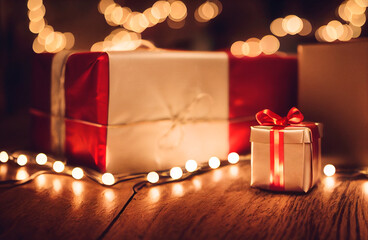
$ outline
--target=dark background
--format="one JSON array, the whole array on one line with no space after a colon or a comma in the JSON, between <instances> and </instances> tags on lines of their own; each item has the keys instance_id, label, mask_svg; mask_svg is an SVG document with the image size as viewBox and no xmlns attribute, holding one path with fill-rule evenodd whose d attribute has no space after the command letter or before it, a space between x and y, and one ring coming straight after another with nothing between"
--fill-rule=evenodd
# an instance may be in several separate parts
<instances>
[{"instance_id":1,"label":"dark background","mask_svg":"<svg viewBox=\"0 0 368 240\"><path fill-rule=\"evenodd\" d=\"M207 23L200 23L196 22L193 15L196 8L204 2L204 0L183 0L188 9L188 16L184 27L180 29L171 29L166 21L146 30L142 34L142 38L150 40L158 47L191 50L211 50L228 49L234 41L255 37L259 38L270 33L269 26L274 19L292 14L308 19L313 27L313 32L308 36L304 37L288 35L280 39L281 46L280 51L295 53L298 44L309 42L315 42L314 35L314 30L334 19L340 20L336 14L336 10L342 0L286 0L282 1L274 0L222 0L223 10L219 16ZM31 33L28 28L27 5L27 0L0 0L0 148L27 148L29 144L29 126L28 111L30 94L29 89L33 55L32 44L36 35ZM103 16L97 11L98 0L44 0L46 11L45 17L50 25L54 27L55 31L70 32L74 34L76 42L74 49L88 50L94 42L101 41L115 28L108 25ZM116 0L115 2L129 7L134 11L142 11L151 6L156 0ZM367 32L363 27L362 36L366 36Z\"/></svg>"}]
</instances>

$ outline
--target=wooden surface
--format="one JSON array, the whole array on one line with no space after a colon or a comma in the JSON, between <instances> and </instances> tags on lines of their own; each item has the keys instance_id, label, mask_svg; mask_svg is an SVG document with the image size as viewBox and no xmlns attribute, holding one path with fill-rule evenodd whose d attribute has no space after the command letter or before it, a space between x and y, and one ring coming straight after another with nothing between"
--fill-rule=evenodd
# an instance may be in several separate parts
<instances>
[{"instance_id":1,"label":"wooden surface","mask_svg":"<svg viewBox=\"0 0 368 240\"><path fill-rule=\"evenodd\" d=\"M33 182L13 188L0 188L0 239L176 239L350 239L368 239L368 180L364 178L350 178L339 176L325 178L308 194L292 194L274 193L249 187L250 175L250 166L247 161L237 165L223 167L217 170L198 175L184 181L155 186L147 186L134 193L132 188L138 180L120 183L111 188L101 186L89 180L77 181L65 176L46 175L37 177ZM0 177L5 172L0 164Z\"/></svg>"}]
</instances>

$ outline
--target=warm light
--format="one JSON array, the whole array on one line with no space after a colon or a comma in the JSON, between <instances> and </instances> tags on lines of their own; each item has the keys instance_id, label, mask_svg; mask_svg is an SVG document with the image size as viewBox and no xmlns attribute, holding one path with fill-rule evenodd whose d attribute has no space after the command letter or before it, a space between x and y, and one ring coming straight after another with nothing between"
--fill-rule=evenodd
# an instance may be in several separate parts
<instances>
[{"instance_id":1,"label":"warm light","mask_svg":"<svg viewBox=\"0 0 368 240\"><path fill-rule=\"evenodd\" d=\"M356 4L357 4L361 7L368 7L368 0L354 0Z\"/></svg>"},{"instance_id":2,"label":"warm light","mask_svg":"<svg viewBox=\"0 0 368 240\"><path fill-rule=\"evenodd\" d=\"M346 3L342 3L339 7L338 10L338 14L343 20L348 21L352 14L346 7Z\"/></svg>"},{"instance_id":3,"label":"warm light","mask_svg":"<svg viewBox=\"0 0 368 240\"><path fill-rule=\"evenodd\" d=\"M73 34L69 32L65 32L64 35L66 40L65 49L67 49L67 50L72 48L73 47L75 43L75 39Z\"/></svg>"},{"instance_id":4,"label":"warm light","mask_svg":"<svg viewBox=\"0 0 368 240\"><path fill-rule=\"evenodd\" d=\"M187 9L185 4L181 1L175 1L171 3L171 11L169 15L169 18L174 21L179 22L183 20L187 15Z\"/></svg>"},{"instance_id":5,"label":"warm light","mask_svg":"<svg viewBox=\"0 0 368 240\"><path fill-rule=\"evenodd\" d=\"M103 42L96 42L98 43L94 43L91 48L90 51L93 52L99 52L103 51Z\"/></svg>"},{"instance_id":6,"label":"warm light","mask_svg":"<svg viewBox=\"0 0 368 240\"><path fill-rule=\"evenodd\" d=\"M74 194L78 196L82 194L81 193L83 192L83 187L82 183L78 181L74 181L72 184L72 189Z\"/></svg>"},{"instance_id":7,"label":"warm light","mask_svg":"<svg viewBox=\"0 0 368 240\"><path fill-rule=\"evenodd\" d=\"M276 19L271 23L270 28L271 32L275 35L279 37L282 37L286 35L288 33L283 29L282 25L283 21L283 18L278 18Z\"/></svg>"},{"instance_id":8,"label":"warm light","mask_svg":"<svg viewBox=\"0 0 368 240\"><path fill-rule=\"evenodd\" d=\"M110 17L112 21L113 22L117 25L118 25L122 24L121 20L123 19L123 9L119 6L115 6L111 12L111 17Z\"/></svg>"},{"instance_id":9,"label":"warm light","mask_svg":"<svg viewBox=\"0 0 368 240\"><path fill-rule=\"evenodd\" d=\"M21 166L22 166L26 165L28 160L26 156L22 154L18 156L17 160L17 164Z\"/></svg>"},{"instance_id":10,"label":"warm light","mask_svg":"<svg viewBox=\"0 0 368 240\"><path fill-rule=\"evenodd\" d=\"M364 25L366 21L366 17L365 14L361 14L357 15L355 14L351 16L350 22L351 24L357 27L360 27Z\"/></svg>"},{"instance_id":11,"label":"warm light","mask_svg":"<svg viewBox=\"0 0 368 240\"><path fill-rule=\"evenodd\" d=\"M23 169L19 169L17 172L16 177L17 180L24 180L28 178L29 176L29 175L27 171Z\"/></svg>"},{"instance_id":12,"label":"warm light","mask_svg":"<svg viewBox=\"0 0 368 240\"><path fill-rule=\"evenodd\" d=\"M240 157L238 156L240 155L235 152L232 152L228 154L228 159L229 163L234 164L238 162L239 162Z\"/></svg>"},{"instance_id":13,"label":"warm light","mask_svg":"<svg viewBox=\"0 0 368 240\"><path fill-rule=\"evenodd\" d=\"M193 172L197 170L198 165L196 161L194 160L188 160L185 165L186 170L189 172Z\"/></svg>"},{"instance_id":14,"label":"warm light","mask_svg":"<svg viewBox=\"0 0 368 240\"><path fill-rule=\"evenodd\" d=\"M55 161L53 165L53 168L55 172L59 173L63 171L64 171L65 167L64 163L60 161Z\"/></svg>"},{"instance_id":15,"label":"warm light","mask_svg":"<svg viewBox=\"0 0 368 240\"><path fill-rule=\"evenodd\" d=\"M151 12L154 17L158 19L164 19L170 14L171 8L170 4L166 1L164 1L160 0L160 1L155 2L151 9Z\"/></svg>"},{"instance_id":16,"label":"warm light","mask_svg":"<svg viewBox=\"0 0 368 240\"><path fill-rule=\"evenodd\" d=\"M53 181L53 188L55 192L59 192L60 191L62 186L60 180L57 178L56 177Z\"/></svg>"},{"instance_id":17,"label":"warm light","mask_svg":"<svg viewBox=\"0 0 368 240\"><path fill-rule=\"evenodd\" d=\"M115 183L115 179L113 175L110 173L104 173L102 176L102 183L106 185L113 185Z\"/></svg>"},{"instance_id":18,"label":"warm light","mask_svg":"<svg viewBox=\"0 0 368 240\"><path fill-rule=\"evenodd\" d=\"M338 39L341 41L347 41L351 40L351 39L353 36L353 31L351 27L347 25L343 25L343 33Z\"/></svg>"},{"instance_id":19,"label":"warm light","mask_svg":"<svg viewBox=\"0 0 368 240\"><path fill-rule=\"evenodd\" d=\"M107 201L112 202L115 198L115 193L110 189L106 189L104 192L104 196Z\"/></svg>"},{"instance_id":20,"label":"warm light","mask_svg":"<svg viewBox=\"0 0 368 240\"><path fill-rule=\"evenodd\" d=\"M272 35L267 35L263 37L260 42L260 45L262 52L268 55L273 54L278 51L279 47L280 47L280 43L278 39Z\"/></svg>"},{"instance_id":21,"label":"warm light","mask_svg":"<svg viewBox=\"0 0 368 240\"><path fill-rule=\"evenodd\" d=\"M210 158L208 163L211 168L214 169L218 168L220 166L220 162L219 158L215 157L212 157Z\"/></svg>"},{"instance_id":22,"label":"warm light","mask_svg":"<svg viewBox=\"0 0 368 240\"><path fill-rule=\"evenodd\" d=\"M44 5L40 5L42 6L39 8L28 12L28 16L30 20L30 21L34 21L35 22L39 21L44 17L45 13L45 9Z\"/></svg>"},{"instance_id":23,"label":"warm light","mask_svg":"<svg viewBox=\"0 0 368 240\"><path fill-rule=\"evenodd\" d=\"M72 172L72 177L78 180L82 178L83 178L84 174L83 170L81 168L77 167L73 169Z\"/></svg>"},{"instance_id":24,"label":"warm light","mask_svg":"<svg viewBox=\"0 0 368 240\"><path fill-rule=\"evenodd\" d=\"M153 202L157 202L160 198L160 191L156 188L150 188L148 195L149 193L149 200L151 200Z\"/></svg>"},{"instance_id":25,"label":"warm light","mask_svg":"<svg viewBox=\"0 0 368 240\"><path fill-rule=\"evenodd\" d=\"M149 27L151 27L155 25L159 22L159 19L153 16L151 12L151 8L146 9L143 13L145 15L149 22Z\"/></svg>"},{"instance_id":26,"label":"warm light","mask_svg":"<svg viewBox=\"0 0 368 240\"><path fill-rule=\"evenodd\" d=\"M199 15L202 19L207 21L217 16L219 10L218 9L217 5L211 2L208 1L204 3L198 8L198 13Z\"/></svg>"},{"instance_id":27,"label":"warm light","mask_svg":"<svg viewBox=\"0 0 368 240\"><path fill-rule=\"evenodd\" d=\"M154 172L150 172L147 174L147 178L148 182L153 183L155 183L159 181L159 177L158 173Z\"/></svg>"},{"instance_id":28,"label":"warm light","mask_svg":"<svg viewBox=\"0 0 368 240\"><path fill-rule=\"evenodd\" d=\"M246 53L246 56L253 57L255 57L261 54L260 40L256 38L251 38L246 41L249 47L249 51L247 55Z\"/></svg>"},{"instance_id":29,"label":"warm light","mask_svg":"<svg viewBox=\"0 0 368 240\"><path fill-rule=\"evenodd\" d=\"M324 38L328 41L333 41L337 39L338 37L338 36L337 32L335 28L328 25L327 25L324 30L323 33ZM332 40L329 40L330 39Z\"/></svg>"},{"instance_id":30,"label":"warm light","mask_svg":"<svg viewBox=\"0 0 368 240\"><path fill-rule=\"evenodd\" d=\"M29 0L27 4L28 9L32 11L33 10L35 10L41 7L43 3L43 1L41 0Z\"/></svg>"},{"instance_id":31,"label":"warm light","mask_svg":"<svg viewBox=\"0 0 368 240\"><path fill-rule=\"evenodd\" d=\"M42 165L46 164L47 160L47 156L43 153L39 153L36 157L36 159L35 159L37 164Z\"/></svg>"},{"instance_id":32,"label":"warm light","mask_svg":"<svg viewBox=\"0 0 368 240\"><path fill-rule=\"evenodd\" d=\"M0 162L5 163L9 160L9 157L7 153L8 152L2 151L0 153Z\"/></svg>"},{"instance_id":33,"label":"warm light","mask_svg":"<svg viewBox=\"0 0 368 240\"><path fill-rule=\"evenodd\" d=\"M244 43L243 41L238 41L234 42L231 46L230 50L233 55L237 57L242 57L243 55L242 51L242 47Z\"/></svg>"},{"instance_id":34,"label":"warm light","mask_svg":"<svg viewBox=\"0 0 368 240\"><path fill-rule=\"evenodd\" d=\"M173 185L172 190L173 195L174 195L178 197L179 197L183 196L184 192L184 189L182 185L183 184L177 183Z\"/></svg>"},{"instance_id":35,"label":"warm light","mask_svg":"<svg viewBox=\"0 0 368 240\"><path fill-rule=\"evenodd\" d=\"M184 27L185 24L185 20L183 20L179 22L174 21L170 19L168 19L167 22L168 26L173 29L179 29L183 27Z\"/></svg>"},{"instance_id":36,"label":"warm light","mask_svg":"<svg viewBox=\"0 0 368 240\"><path fill-rule=\"evenodd\" d=\"M359 5L353 0L349 0L351 1L347 1L346 6L347 9L353 14L363 14L365 12L366 8Z\"/></svg>"},{"instance_id":37,"label":"warm light","mask_svg":"<svg viewBox=\"0 0 368 240\"><path fill-rule=\"evenodd\" d=\"M286 17L285 17L282 22L282 26L284 31L292 35L294 35L298 33L302 30L303 26L303 21L298 17L294 15L290 15Z\"/></svg>"},{"instance_id":38,"label":"warm light","mask_svg":"<svg viewBox=\"0 0 368 240\"><path fill-rule=\"evenodd\" d=\"M40 33L43 29L45 26L45 22L43 18L42 19L36 22L32 21L29 24L29 28L32 33Z\"/></svg>"},{"instance_id":39,"label":"warm light","mask_svg":"<svg viewBox=\"0 0 368 240\"><path fill-rule=\"evenodd\" d=\"M344 29L343 25L338 21L336 20L332 20L334 21L330 21L327 25L328 27L332 27L335 30L336 34L336 39L340 38L343 35ZM335 36L334 37L335 39Z\"/></svg>"},{"instance_id":40,"label":"warm light","mask_svg":"<svg viewBox=\"0 0 368 240\"><path fill-rule=\"evenodd\" d=\"M238 166L230 166L229 172L230 170L230 175L233 177L237 177L239 172L239 170Z\"/></svg>"},{"instance_id":41,"label":"warm light","mask_svg":"<svg viewBox=\"0 0 368 240\"><path fill-rule=\"evenodd\" d=\"M351 24L349 24L348 27L351 31L352 33L352 38L358 38L360 36L362 29L359 27L355 26Z\"/></svg>"},{"instance_id":42,"label":"warm light","mask_svg":"<svg viewBox=\"0 0 368 240\"><path fill-rule=\"evenodd\" d=\"M181 168L179 167L174 167L170 170L170 174L171 178L176 179L174 180L181 178L183 174L183 172Z\"/></svg>"},{"instance_id":43,"label":"warm light","mask_svg":"<svg viewBox=\"0 0 368 240\"><path fill-rule=\"evenodd\" d=\"M336 169L332 164L328 164L324 167L323 171L325 175L329 177L334 175L336 171Z\"/></svg>"}]
</instances>

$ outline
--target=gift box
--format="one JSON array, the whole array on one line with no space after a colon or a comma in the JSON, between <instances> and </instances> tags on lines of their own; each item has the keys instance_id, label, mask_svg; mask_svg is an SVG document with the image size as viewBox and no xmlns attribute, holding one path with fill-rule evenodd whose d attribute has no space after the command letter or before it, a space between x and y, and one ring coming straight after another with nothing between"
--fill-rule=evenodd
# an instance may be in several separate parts
<instances>
[{"instance_id":1,"label":"gift box","mask_svg":"<svg viewBox=\"0 0 368 240\"><path fill-rule=\"evenodd\" d=\"M292 56L263 56L255 58L236 58L224 52L193 52L160 50L156 51L113 52L90 52L69 54L55 60L58 54L53 57L52 72L63 73L60 69L65 68L65 74L59 74L61 81L55 83L60 91L50 108L59 109L48 116L48 112L39 110L35 107L32 112L40 122L47 117L61 125L42 130L47 135L50 131L50 145L60 146L70 163L90 167L103 172L122 173L145 172L155 170L169 169L174 166L183 166L188 159L194 159L199 162L205 162L213 155L226 160L228 152L248 153L250 149L249 137L251 125L255 124L254 113L267 106L271 106L281 112L285 112L296 102L297 65L296 58ZM39 149L53 149L49 146L38 146ZM45 96L44 101L53 102L51 97Z\"/></svg>"},{"instance_id":2,"label":"gift box","mask_svg":"<svg viewBox=\"0 0 368 240\"><path fill-rule=\"evenodd\" d=\"M339 165L343 165L351 167L366 166L368 163L368 127L367 123L368 105L367 99L368 95L368 70L366 66L368 59L366 52L368 48L368 40L343 43L316 44L310 45L302 45L298 47L299 61L299 89L298 106L303 113L312 119L317 119L326 125L324 133L323 156L330 162Z\"/></svg>"},{"instance_id":3,"label":"gift box","mask_svg":"<svg viewBox=\"0 0 368 240\"><path fill-rule=\"evenodd\" d=\"M318 181L321 168L321 147L322 125L318 123L306 122L302 122L303 116L298 109L292 107L287 117L283 118L267 109L257 113L257 120L261 125L251 127L251 186L274 191L308 192Z\"/></svg>"}]
</instances>

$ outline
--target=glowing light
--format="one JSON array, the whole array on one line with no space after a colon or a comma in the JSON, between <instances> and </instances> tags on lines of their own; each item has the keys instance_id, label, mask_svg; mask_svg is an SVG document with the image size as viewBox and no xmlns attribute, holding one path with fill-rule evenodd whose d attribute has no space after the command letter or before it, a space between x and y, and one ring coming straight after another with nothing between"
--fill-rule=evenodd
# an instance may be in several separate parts
<instances>
[{"instance_id":1,"label":"glowing light","mask_svg":"<svg viewBox=\"0 0 368 240\"><path fill-rule=\"evenodd\" d=\"M220 165L221 164L219 158L215 157L212 157L210 158L208 163L211 168L214 169L218 168Z\"/></svg>"},{"instance_id":2,"label":"glowing light","mask_svg":"<svg viewBox=\"0 0 368 240\"><path fill-rule=\"evenodd\" d=\"M149 193L149 199L153 202L157 202L160 198L160 193L159 189L155 188L150 188Z\"/></svg>"},{"instance_id":3,"label":"glowing light","mask_svg":"<svg viewBox=\"0 0 368 240\"><path fill-rule=\"evenodd\" d=\"M106 185L113 185L115 183L115 179L113 175L110 173L104 173L102 176L102 183Z\"/></svg>"},{"instance_id":4,"label":"glowing light","mask_svg":"<svg viewBox=\"0 0 368 240\"><path fill-rule=\"evenodd\" d=\"M123 9L119 6L115 6L111 12L111 17L110 17L112 21L113 22L117 25L122 24L121 19L122 21L123 15Z\"/></svg>"},{"instance_id":5,"label":"glowing light","mask_svg":"<svg viewBox=\"0 0 368 240\"><path fill-rule=\"evenodd\" d=\"M108 189L104 191L104 196L107 201L112 202L115 198L115 193L110 189Z\"/></svg>"},{"instance_id":6,"label":"glowing light","mask_svg":"<svg viewBox=\"0 0 368 240\"><path fill-rule=\"evenodd\" d=\"M35 10L41 7L43 3L43 1L41 0L29 0L27 4L28 9L32 11L33 10Z\"/></svg>"},{"instance_id":7,"label":"glowing light","mask_svg":"<svg viewBox=\"0 0 368 240\"><path fill-rule=\"evenodd\" d=\"M332 164L328 164L324 167L323 171L325 175L329 177L334 175L336 171L336 169Z\"/></svg>"},{"instance_id":8,"label":"glowing light","mask_svg":"<svg viewBox=\"0 0 368 240\"><path fill-rule=\"evenodd\" d=\"M154 3L151 9L151 12L154 17L158 19L164 19L170 14L171 8L170 4L166 1L163 1L161 0Z\"/></svg>"},{"instance_id":9,"label":"glowing light","mask_svg":"<svg viewBox=\"0 0 368 240\"><path fill-rule=\"evenodd\" d=\"M159 181L159 175L155 172L149 172L147 175L147 181L151 183L155 183Z\"/></svg>"},{"instance_id":10,"label":"glowing light","mask_svg":"<svg viewBox=\"0 0 368 240\"><path fill-rule=\"evenodd\" d=\"M271 32L275 35L279 37L282 37L286 35L288 33L283 29L282 25L283 21L283 18L278 18L276 19L271 23L270 28Z\"/></svg>"},{"instance_id":11,"label":"glowing light","mask_svg":"<svg viewBox=\"0 0 368 240\"><path fill-rule=\"evenodd\" d=\"M201 5L198 9L198 13L200 17L201 18L206 21L207 21L217 16L219 10L217 5L211 2L207 1Z\"/></svg>"},{"instance_id":12,"label":"glowing light","mask_svg":"<svg viewBox=\"0 0 368 240\"><path fill-rule=\"evenodd\" d=\"M239 170L238 166L231 166L229 170L230 171L230 175L233 177L237 177L239 172Z\"/></svg>"},{"instance_id":13,"label":"glowing light","mask_svg":"<svg viewBox=\"0 0 368 240\"><path fill-rule=\"evenodd\" d=\"M312 31L312 27L311 23L307 20L302 18L301 20L303 21L303 27L302 29L298 34L302 36L306 36L310 34Z\"/></svg>"},{"instance_id":14,"label":"glowing light","mask_svg":"<svg viewBox=\"0 0 368 240\"><path fill-rule=\"evenodd\" d=\"M235 152L231 152L233 153L229 153L228 156L228 162L232 164L238 163L240 158L239 156L240 155Z\"/></svg>"},{"instance_id":15,"label":"glowing light","mask_svg":"<svg viewBox=\"0 0 368 240\"><path fill-rule=\"evenodd\" d=\"M101 0L98 5L98 9L100 13L104 14L108 6L112 5L113 4L114 4L113 0Z\"/></svg>"},{"instance_id":16,"label":"glowing light","mask_svg":"<svg viewBox=\"0 0 368 240\"><path fill-rule=\"evenodd\" d=\"M17 164L21 166L23 166L27 164L28 160L26 156L22 154L20 154L17 159Z\"/></svg>"},{"instance_id":17,"label":"glowing light","mask_svg":"<svg viewBox=\"0 0 368 240\"><path fill-rule=\"evenodd\" d=\"M353 31L351 27L347 25L343 25L343 33L338 39L341 41L347 41L351 40L351 39L353 36Z\"/></svg>"},{"instance_id":18,"label":"glowing light","mask_svg":"<svg viewBox=\"0 0 368 240\"><path fill-rule=\"evenodd\" d=\"M184 189L182 185L183 184L177 183L173 185L172 191L173 195L174 195L178 197L179 197L183 196L184 192Z\"/></svg>"},{"instance_id":19,"label":"glowing light","mask_svg":"<svg viewBox=\"0 0 368 240\"><path fill-rule=\"evenodd\" d=\"M45 175L39 175L35 180L38 188L41 188L45 186L46 182L46 180Z\"/></svg>"},{"instance_id":20,"label":"glowing light","mask_svg":"<svg viewBox=\"0 0 368 240\"><path fill-rule=\"evenodd\" d=\"M327 25L324 29L326 29L323 31L327 34L323 34L324 38L328 41L333 41L337 39L338 37L338 35L336 29L332 27ZM327 40L330 39L332 40Z\"/></svg>"},{"instance_id":21,"label":"glowing light","mask_svg":"<svg viewBox=\"0 0 368 240\"><path fill-rule=\"evenodd\" d=\"M339 7L338 10L338 14L343 20L348 21L349 21L350 16L351 18L351 13L346 7L346 3L342 3Z\"/></svg>"},{"instance_id":22,"label":"glowing light","mask_svg":"<svg viewBox=\"0 0 368 240\"><path fill-rule=\"evenodd\" d=\"M176 179L174 180L179 179L182 177L183 173L182 169L179 167L174 167L170 170L170 174L171 178Z\"/></svg>"},{"instance_id":23,"label":"glowing light","mask_svg":"<svg viewBox=\"0 0 368 240\"><path fill-rule=\"evenodd\" d=\"M5 163L9 160L9 157L7 153L8 152L2 151L0 153L0 162Z\"/></svg>"},{"instance_id":24,"label":"glowing light","mask_svg":"<svg viewBox=\"0 0 368 240\"><path fill-rule=\"evenodd\" d=\"M65 32L64 35L66 41L65 48L66 50L67 48L67 50L72 48L73 47L75 43L75 39L73 34L69 32Z\"/></svg>"},{"instance_id":25,"label":"glowing light","mask_svg":"<svg viewBox=\"0 0 368 240\"><path fill-rule=\"evenodd\" d=\"M279 47L280 47L280 43L278 39L272 35L267 35L263 37L260 42L260 47L263 52L264 53L268 55L273 54L278 51Z\"/></svg>"},{"instance_id":26,"label":"glowing light","mask_svg":"<svg viewBox=\"0 0 368 240\"><path fill-rule=\"evenodd\" d=\"M260 40L256 38L251 38L246 41L249 47L249 52L245 55L251 57L255 57L261 54L262 51L260 45Z\"/></svg>"},{"instance_id":27,"label":"glowing light","mask_svg":"<svg viewBox=\"0 0 368 240\"><path fill-rule=\"evenodd\" d=\"M344 28L342 24L338 21L336 20L332 20L334 21L330 21L327 25L328 27L327 31L330 31L330 29L334 29L335 32L332 34L334 39L337 39L342 36L343 32L344 32ZM329 35L332 37L330 34Z\"/></svg>"},{"instance_id":28,"label":"glowing light","mask_svg":"<svg viewBox=\"0 0 368 240\"><path fill-rule=\"evenodd\" d=\"M36 159L35 159L37 164L42 165L46 164L47 160L47 156L43 153L39 153L36 157Z\"/></svg>"},{"instance_id":29,"label":"glowing light","mask_svg":"<svg viewBox=\"0 0 368 240\"><path fill-rule=\"evenodd\" d=\"M63 170L64 172L65 167L64 163L60 161L55 161L53 165L53 170L58 173L62 172Z\"/></svg>"},{"instance_id":30,"label":"glowing light","mask_svg":"<svg viewBox=\"0 0 368 240\"><path fill-rule=\"evenodd\" d=\"M72 172L72 177L78 180L82 178L83 178L84 174L83 170L81 168L77 167L73 169Z\"/></svg>"},{"instance_id":31,"label":"glowing light","mask_svg":"<svg viewBox=\"0 0 368 240\"><path fill-rule=\"evenodd\" d=\"M349 0L351 1L347 1L346 6L347 9L353 14L363 14L365 11L366 10L365 7L362 7L355 2L354 0Z\"/></svg>"},{"instance_id":32,"label":"glowing light","mask_svg":"<svg viewBox=\"0 0 368 240\"><path fill-rule=\"evenodd\" d=\"M159 22L159 18L154 17L151 12L151 10L153 9L149 8L147 9L142 13L145 15L149 22L149 27L151 27L155 25Z\"/></svg>"},{"instance_id":33,"label":"glowing light","mask_svg":"<svg viewBox=\"0 0 368 240\"><path fill-rule=\"evenodd\" d=\"M360 27L355 26L351 24L348 25L349 28L352 32L352 38L358 38L360 36L361 32L362 31Z\"/></svg>"},{"instance_id":34,"label":"glowing light","mask_svg":"<svg viewBox=\"0 0 368 240\"><path fill-rule=\"evenodd\" d=\"M185 20L183 20L179 22L174 21L170 19L168 19L167 22L168 26L173 29L179 29L183 27L184 27L185 24Z\"/></svg>"},{"instance_id":35,"label":"glowing light","mask_svg":"<svg viewBox=\"0 0 368 240\"><path fill-rule=\"evenodd\" d=\"M188 160L185 165L186 170L189 172L193 172L197 170L198 165L196 161L194 160Z\"/></svg>"},{"instance_id":36,"label":"glowing light","mask_svg":"<svg viewBox=\"0 0 368 240\"><path fill-rule=\"evenodd\" d=\"M289 15L283 19L282 24L283 30L289 34L294 35L298 33L302 30L303 26L303 21L298 17L294 15Z\"/></svg>"},{"instance_id":37,"label":"glowing light","mask_svg":"<svg viewBox=\"0 0 368 240\"><path fill-rule=\"evenodd\" d=\"M335 180L334 177L326 177L324 181L325 187L325 189L330 191L334 188L335 184Z\"/></svg>"},{"instance_id":38,"label":"glowing light","mask_svg":"<svg viewBox=\"0 0 368 240\"><path fill-rule=\"evenodd\" d=\"M171 3L171 13L170 11L169 17L170 19L176 22L180 22L181 21L185 18L186 18L187 14L187 9L185 4L181 1L175 1Z\"/></svg>"},{"instance_id":39,"label":"glowing light","mask_svg":"<svg viewBox=\"0 0 368 240\"><path fill-rule=\"evenodd\" d=\"M59 192L60 191L62 186L60 180L56 178L56 179L53 180L53 188L55 192Z\"/></svg>"},{"instance_id":40,"label":"glowing light","mask_svg":"<svg viewBox=\"0 0 368 240\"><path fill-rule=\"evenodd\" d=\"M36 22L32 21L29 24L29 28L32 33L40 33L43 29L45 26L45 22L43 18L42 19Z\"/></svg>"},{"instance_id":41,"label":"glowing light","mask_svg":"<svg viewBox=\"0 0 368 240\"><path fill-rule=\"evenodd\" d=\"M41 7L37 9L29 11L28 14L29 20L32 21L36 22L41 20L44 17L45 13L45 8L42 4Z\"/></svg>"},{"instance_id":42,"label":"glowing light","mask_svg":"<svg viewBox=\"0 0 368 240\"><path fill-rule=\"evenodd\" d=\"M90 51L93 52L99 52L103 51L103 42L96 42L98 43L94 43L91 48Z\"/></svg>"},{"instance_id":43,"label":"glowing light","mask_svg":"<svg viewBox=\"0 0 368 240\"><path fill-rule=\"evenodd\" d=\"M231 53L235 56L237 57L241 57L243 56L242 47L245 42L241 41L237 41L233 43L230 49Z\"/></svg>"},{"instance_id":44,"label":"glowing light","mask_svg":"<svg viewBox=\"0 0 368 240\"><path fill-rule=\"evenodd\" d=\"M74 181L72 184L72 189L74 194L78 196L82 194L81 193L83 192L83 187L82 183L78 181Z\"/></svg>"},{"instance_id":45,"label":"glowing light","mask_svg":"<svg viewBox=\"0 0 368 240\"><path fill-rule=\"evenodd\" d=\"M357 27L360 27L364 25L366 21L366 17L365 14L361 14L357 15L355 14L351 16L350 22L351 24Z\"/></svg>"},{"instance_id":46,"label":"glowing light","mask_svg":"<svg viewBox=\"0 0 368 240\"><path fill-rule=\"evenodd\" d=\"M368 182L366 182L362 185L363 191L366 195L367 193L368 195Z\"/></svg>"},{"instance_id":47,"label":"glowing light","mask_svg":"<svg viewBox=\"0 0 368 240\"><path fill-rule=\"evenodd\" d=\"M23 169L19 169L17 172L16 177L17 180L24 180L28 178L29 176L29 175L27 171Z\"/></svg>"},{"instance_id":48,"label":"glowing light","mask_svg":"<svg viewBox=\"0 0 368 240\"><path fill-rule=\"evenodd\" d=\"M368 7L368 0L354 0L356 4L357 4L361 7L366 8L364 7Z\"/></svg>"}]
</instances>

